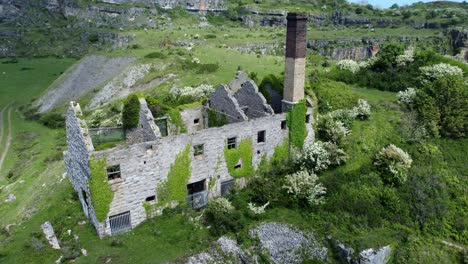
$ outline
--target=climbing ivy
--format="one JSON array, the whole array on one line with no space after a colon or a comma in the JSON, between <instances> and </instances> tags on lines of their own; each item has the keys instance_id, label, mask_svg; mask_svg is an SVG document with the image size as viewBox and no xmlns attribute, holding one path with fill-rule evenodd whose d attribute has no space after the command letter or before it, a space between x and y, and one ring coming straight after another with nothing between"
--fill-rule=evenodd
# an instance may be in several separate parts
<instances>
[{"instance_id":1,"label":"climbing ivy","mask_svg":"<svg viewBox=\"0 0 468 264\"><path fill-rule=\"evenodd\" d=\"M220 127L225 125L228 124L227 116L219 114L214 110L212 109L208 109L208 125L210 128L213 127Z\"/></svg>"},{"instance_id":2,"label":"climbing ivy","mask_svg":"<svg viewBox=\"0 0 468 264\"><path fill-rule=\"evenodd\" d=\"M186 133L187 131L186 127L182 119L180 112L176 109L172 109L167 113L169 114L170 122L175 125L178 133Z\"/></svg>"},{"instance_id":3,"label":"climbing ivy","mask_svg":"<svg viewBox=\"0 0 468 264\"><path fill-rule=\"evenodd\" d=\"M253 147L252 139L244 139L240 141L238 148L227 149L227 145L224 150L225 158L228 169L231 176L235 178L239 178L251 176L255 174L255 171L252 164L252 159ZM242 167L237 169L235 167L239 162L240 160L242 164Z\"/></svg>"},{"instance_id":4,"label":"climbing ivy","mask_svg":"<svg viewBox=\"0 0 468 264\"><path fill-rule=\"evenodd\" d=\"M124 103L124 105L122 113L122 123L125 129L137 128L139 121L140 103L137 95L135 94L131 94L133 95L128 96Z\"/></svg>"},{"instance_id":5,"label":"climbing ivy","mask_svg":"<svg viewBox=\"0 0 468 264\"><path fill-rule=\"evenodd\" d=\"M109 184L108 183L106 167L106 158L99 159L101 160L95 159L93 155L89 160L89 164L91 172L91 178L89 182L89 187L91 195L91 199L96 216L99 222L104 222L108 214L111 202L112 202L114 194Z\"/></svg>"},{"instance_id":6,"label":"climbing ivy","mask_svg":"<svg viewBox=\"0 0 468 264\"><path fill-rule=\"evenodd\" d=\"M171 166L168 174L167 181L158 187L158 199L163 199L157 202L160 203L166 201L176 201L180 203L185 203L187 196L187 183L190 177L191 173L191 162L190 153L191 143L185 149L177 155L175 161Z\"/></svg>"},{"instance_id":7,"label":"climbing ivy","mask_svg":"<svg viewBox=\"0 0 468 264\"><path fill-rule=\"evenodd\" d=\"M307 130L305 121L307 110L305 98L297 103L291 106L287 114L287 123L289 130L290 141L293 146L299 149L303 149L304 141L307 135Z\"/></svg>"}]
</instances>

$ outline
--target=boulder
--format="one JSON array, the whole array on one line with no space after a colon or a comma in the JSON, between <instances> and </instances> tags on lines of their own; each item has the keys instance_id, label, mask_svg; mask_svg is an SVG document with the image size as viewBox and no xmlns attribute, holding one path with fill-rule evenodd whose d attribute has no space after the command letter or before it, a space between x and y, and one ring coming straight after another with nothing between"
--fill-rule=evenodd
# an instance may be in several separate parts
<instances>
[{"instance_id":1,"label":"boulder","mask_svg":"<svg viewBox=\"0 0 468 264\"><path fill-rule=\"evenodd\" d=\"M389 261L391 250L390 246L388 245L376 250L372 248L364 250L359 254L359 264L385 264Z\"/></svg>"},{"instance_id":2,"label":"boulder","mask_svg":"<svg viewBox=\"0 0 468 264\"><path fill-rule=\"evenodd\" d=\"M41 225L41 229L42 229L45 236L52 248L56 249L60 249L59 241L55 235L53 228L50 222L48 221L47 221Z\"/></svg>"}]
</instances>

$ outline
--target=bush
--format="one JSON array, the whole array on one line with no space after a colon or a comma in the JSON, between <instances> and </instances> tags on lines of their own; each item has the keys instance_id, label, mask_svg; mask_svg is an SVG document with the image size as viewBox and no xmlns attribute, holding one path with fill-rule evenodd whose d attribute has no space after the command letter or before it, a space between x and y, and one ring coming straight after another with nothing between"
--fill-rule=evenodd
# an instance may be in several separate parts
<instances>
[{"instance_id":1,"label":"bush","mask_svg":"<svg viewBox=\"0 0 468 264\"><path fill-rule=\"evenodd\" d=\"M358 106L353 108L353 112L355 113L356 117L362 120L368 119L370 117L371 113L371 108L369 104L366 100L360 99L358 101Z\"/></svg>"},{"instance_id":2,"label":"bush","mask_svg":"<svg viewBox=\"0 0 468 264\"><path fill-rule=\"evenodd\" d=\"M375 157L374 164L377 168L380 173L382 178L385 183L392 185L400 185L406 182L407 178L407 173L411 166L412 160L408 153L399 148L392 144L382 149Z\"/></svg>"},{"instance_id":3,"label":"bush","mask_svg":"<svg viewBox=\"0 0 468 264\"><path fill-rule=\"evenodd\" d=\"M224 198L218 198L210 201L205 211L205 220L211 227L209 230L212 235L217 237L225 234L229 232L236 233L244 227L243 218L242 214L234 208L228 200Z\"/></svg>"},{"instance_id":4,"label":"bush","mask_svg":"<svg viewBox=\"0 0 468 264\"><path fill-rule=\"evenodd\" d=\"M316 205L321 204L325 201L323 196L326 192L326 188L320 183L318 183L318 177L313 173L308 172L303 170L287 176L285 178L285 182L283 187L289 195L290 194L297 199L306 199L309 205Z\"/></svg>"},{"instance_id":5,"label":"bush","mask_svg":"<svg viewBox=\"0 0 468 264\"><path fill-rule=\"evenodd\" d=\"M139 121L140 103L137 95L133 94L129 96L128 96L124 103L124 105L122 113L122 120L123 126L125 129L129 129L136 128L138 125Z\"/></svg>"},{"instance_id":6,"label":"bush","mask_svg":"<svg viewBox=\"0 0 468 264\"><path fill-rule=\"evenodd\" d=\"M346 136L350 134L350 130L345 126L343 122L334 119L333 115L324 115L319 117L317 125L318 134L321 139L326 141L330 141L338 145Z\"/></svg>"},{"instance_id":7,"label":"bush","mask_svg":"<svg viewBox=\"0 0 468 264\"><path fill-rule=\"evenodd\" d=\"M327 150L324 143L320 141L317 141L313 143L304 147L303 154L299 154L297 157L297 162L302 170L305 170L313 172L318 172L327 169L330 164L331 165L329 152Z\"/></svg>"},{"instance_id":8,"label":"bush","mask_svg":"<svg viewBox=\"0 0 468 264\"><path fill-rule=\"evenodd\" d=\"M218 37L214 34L207 34L203 37L205 37L205 39L214 39Z\"/></svg>"},{"instance_id":9,"label":"bush","mask_svg":"<svg viewBox=\"0 0 468 264\"><path fill-rule=\"evenodd\" d=\"M150 53L146 55L145 54L145 58L149 58L153 59L151 58L163 59L167 57L166 55L161 52L154 52Z\"/></svg>"},{"instance_id":10,"label":"bush","mask_svg":"<svg viewBox=\"0 0 468 264\"><path fill-rule=\"evenodd\" d=\"M318 100L319 112L323 113L339 109L351 109L359 99L359 95L354 91L349 88L345 83L332 81L323 81L315 84L314 91L316 93Z\"/></svg>"},{"instance_id":11,"label":"bush","mask_svg":"<svg viewBox=\"0 0 468 264\"><path fill-rule=\"evenodd\" d=\"M49 113L44 115L39 118L39 122L44 125L50 128L61 128L65 127L65 117L58 113Z\"/></svg>"}]
</instances>

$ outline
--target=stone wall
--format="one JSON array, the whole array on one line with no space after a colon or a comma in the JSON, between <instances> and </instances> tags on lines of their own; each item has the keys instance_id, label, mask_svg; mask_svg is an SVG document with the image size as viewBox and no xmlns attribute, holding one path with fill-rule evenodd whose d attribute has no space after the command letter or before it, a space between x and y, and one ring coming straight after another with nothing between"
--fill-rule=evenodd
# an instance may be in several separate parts
<instances>
[{"instance_id":1,"label":"stone wall","mask_svg":"<svg viewBox=\"0 0 468 264\"><path fill-rule=\"evenodd\" d=\"M242 88L237 91L234 95L236 99L246 115L250 118L256 118L264 116L273 114L274 112L271 106L267 102L263 95L259 91L257 86L252 80L248 80L242 84Z\"/></svg>"},{"instance_id":2,"label":"stone wall","mask_svg":"<svg viewBox=\"0 0 468 264\"><path fill-rule=\"evenodd\" d=\"M139 98L140 103L139 122L137 128L130 130L132 131L127 131L127 143L129 144L140 143L148 141L154 141L162 137L159 129L155 123L154 118L151 112L148 107L146 100L142 98Z\"/></svg>"},{"instance_id":3,"label":"stone wall","mask_svg":"<svg viewBox=\"0 0 468 264\"><path fill-rule=\"evenodd\" d=\"M91 176L89 164L90 152L91 154L94 150L91 139L89 135L85 121L79 118L82 114L80 106L71 101L69 110L67 114L66 123L67 140L68 150L64 154L64 159L67 175L73 187L77 193L85 214L95 226L100 237L103 237L103 229L97 218L90 198L91 196L88 186L88 182Z\"/></svg>"},{"instance_id":4,"label":"stone wall","mask_svg":"<svg viewBox=\"0 0 468 264\"><path fill-rule=\"evenodd\" d=\"M204 111L204 107L200 106L198 107L192 108L181 111L181 116L187 130L187 133L192 133L205 129L205 124ZM198 123L194 122L198 119Z\"/></svg>"},{"instance_id":5,"label":"stone wall","mask_svg":"<svg viewBox=\"0 0 468 264\"><path fill-rule=\"evenodd\" d=\"M229 88L224 85L219 86L212 94L209 99L211 108L215 109L218 113L223 114L227 117L229 123L233 123L240 122L248 120L248 118L242 110L237 101L228 91Z\"/></svg>"}]
</instances>

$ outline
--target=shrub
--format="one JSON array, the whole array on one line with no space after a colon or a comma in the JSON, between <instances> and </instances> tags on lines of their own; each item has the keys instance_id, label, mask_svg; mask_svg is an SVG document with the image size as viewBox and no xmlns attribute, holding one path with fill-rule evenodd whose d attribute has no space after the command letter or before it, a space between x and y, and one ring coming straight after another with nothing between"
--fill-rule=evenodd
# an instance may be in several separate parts
<instances>
[{"instance_id":1,"label":"shrub","mask_svg":"<svg viewBox=\"0 0 468 264\"><path fill-rule=\"evenodd\" d=\"M333 120L337 121L341 121L343 124L347 129L351 129L352 127L352 125L356 117L357 113L357 112L353 110L344 109L340 109L332 112L328 113Z\"/></svg>"},{"instance_id":2,"label":"shrub","mask_svg":"<svg viewBox=\"0 0 468 264\"><path fill-rule=\"evenodd\" d=\"M316 172L321 171L327 169L330 164L331 164L330 159L330 155L326 148L324 143L320 141L317 141L313 143L304 147L303 154L299 154L297 157L297 161L300 166L302 170L308 170L306 171Z\"/></svg>"},{"instance_id":3,"label":"shrub","mask_svg":"<svg viewBox=\"0 0 468 264\"><path fill-rule=\"evenodd\" d=\"M364 120L369 118L371 114L371 108L369 104L366 100L360 99L358 101L358 106L353 108L353 110L355 113L357 118Z\"/></svg>"},{"instance_id":4,"label":"shrub","mask_svg":"<svg viewBox=\"0 0 468 264\"><path fill-rule=\"evenodd\" d=\"M205 39L214 39L218 37L214 34L207 34L203 37L205 37Z\"/></svg>"},{"instance_id":5,"label":"shrub","mask_svg":"<svg viewBox=\"0 0 468 264\"><path fill-rule=\"evenodd\" d=\"M463 76L463 70L459 67L444 63L440 63L435 65L422 67L420 69L421 73L421 77L423 81L432 81L438 79L442 77L453 76Z\"/></svg>"},{"instance_id":6,"label":"shrub","mask_svg":"<svg viewBox=\"0 0 468 264\"><path fill-rule=\"evenodd\" d=\"M316 205L320 204L324 202L324 198L323 196L326 192L326 188L320 183L318 183L318 177L314 174L307 171L300 171L290 175L285 176L285 181L283 187L287 193L293 196L298 199L306 199L309 205Z\"/></svg>"},{"instance_id":7,"label":"shrub","mask_svg":"<svg viewBox=\"0 0 468 264\"><path fill-rule=\"evenodd\" d=\"M187 129L182 119L180 112L176 109L170 109L168 112L170 120L170 121L176 128L176 133L186 133L187 131Z\"/></svg>"},{"instance_id":8,"label":"shrub","mask_svg":"<svg viewBox=\"0 0 468 264\"><path fill-rule=\"evenodd\" d=\"M342 60L337 63L337 67L341 70L345 70L349 71L354 74L358 72L360 70L360 66L359 65L356 61L347 59L346 60Z\"/></svg>"},{"instance_id":9,"label":"shrub","mask_svg":"<svg viewBox=\"0 0 468 264\"><path fill-rule=\"evenodd\" d=\"M248 203L248 207L250 211L254 214L258 214L257 215L265 213L265 210L268 205L269 205L269 201L262 206L256 206L256 205L252 203Z\"/></svg>"},{"instance_id":10,"label":"shrub","mask_svg":"<svg viewBox=\"0 0 468 264\"><path fill-rule=\"evenodd\" d=\"M279 93L282 94L283 92L283 86L284 80L282 77L278 77L273 74L269 74L263 78L259 86L260 91L265 90L267 90L267 86L270 86Z\"/></svg>"},{"instance_id":11,"label":"shrub","mask_svg":"<svg viewBox=\"0 0 468 264\"><path fill-rule=\"evenodd\" d=\"M316 84L315 83L314 91L316 94L318 99L319 111L323 113L338 109L351 109L359 98L358 94L347 86L345 83L332 81L322 81Z\"/></svg>"},{"instance_id":12,"label":"shrub","mask_svg":"<svg viewBox=\"0 0 468 264\"><path fill-rule=\"evenodd\" d=\"M161 52L154 52L150 53L146 55L145 54L145 58L152 58L163 59L167 57L166 55Z\"/></svg>"},{"instance_id":13,"label":"shrub","mask_svg":"<svg viewBox=\"0 0 468 264\"><path fill-rule=\"evenodd\" d=\"M380 173L382 178L385 183L392 185L400 185L406 182L407 178L407 173L412 164L412 160L408 153L399 148L392 144L380 150L377 154L375 158L374 163Z\"/></svg>"},{"instance_id":14,"label":"shrub","mask_svg":"<svg viewBox=\"0 0 468 264\"><path fill-rule=\"evenodd\" d=\"M213 236L220 236L228 232L236 233L244 227L243 218L242 214L238 211L234 210L234 208L228 200L224 198L218 198L211 201L208 205L205 211L205 217L207 224L211 225L210 232Z\"/></svg>"},{"instance_id":15,"label":"shrub","mask_svg":"<svg viewBox=\"0 0 468 264\"><path fill-rule=\"evenodd\" d=\"M89 161L89 164L91 172L91 178L89 181L89 186L91 197L92 204L97 218L99 222L104 222L107 217L109 210L111 201L112 202L114 194L108 182L106 167L106 160L105 158L98 160L92 156Z\"/></svg>"},{"instance_id":16,"label":"shrub","mask_svg":"<svg viewBox=\"0 0 468 264\"><path fill-rule=\"evenodd\" d=\"M137 95L135 94L131 94L133 95L128 96L124 103L124 105L122 113L122 122L125 129L137 128L139 121L140 103Z\"/></svg>"},{"instance_id":17,"label":"shrub","mask_svg":"<svg viewBox=\"0 0 468 264\"><path fill-rule=\"evenodd\" d=\"M345 126L343 122L334 119L333 115L324 115L319 117L317 125L318 134L320 138L326 141L330 141L334 143L339 144L346 136L350 134L350 130Z\"/></svg>"},{"instance_id":18,"label":"shrub","mask_svg":"<svg viewBox=\"0 0 468 264\"><path fill-rule=\"evenodd\" d=\"M431 82L427 82L418 90L415 102L415 109L417 110L421 120L429 131L433 131L436 135L440 127L440 133L444 136L458 138L466 136L468 129L468 100L468 94L466 91L466 84L464 78L458 75L441 77Z\"/></svg>"},{"instance_id":19,"label":"shrub","mask_svg":"<svg viewBox=\"0 0 468 264\"><path fill-rule=\"evenodd\" d=\"M408 106L412 106L412 105L414 102L416 95L416 90L413 88L408 88L404 91L402 91L398 92L397 96L399 104L400 103L402 103Z\"/></svg>"},{"instance_id":20,"label":"shrub","mask_svg":"<svg viewBox=\"0 0 468 264\"><path fill-rule=\"evenodd\" d=\"M57 113L49 113L44 115L39 118L39 122L44 125L50 128L63 128L65 125L65 119L61 114Z\"/></svg>"},{"instance_id":21,"label":"shrub","mask_svg":"<svg viewBox=\"0 0 468 264\"><path fill-rule=\"evenodd\" d=\"M325 148L328 153L330 164L331 165L339 165L343 164L347 161L348 157L348 156L344 150L339 148L337 145L330 142L325 142L323 147Z\"/></svg>"},{"instance_id":22,"label":"shrub","mask_svg":"<svg viewBox=\"0 0 468 264\"><path fill-rule=\"evenodd\" d=\"M222 114L217 113L216 111L210 108L208 110L208 125L210 128L213 127L220 127L225 125L228 124L228 121L226 116Z\"/></svg>"}]
</instances>

